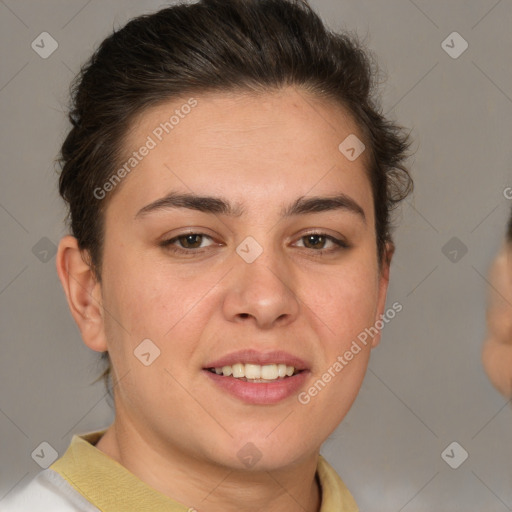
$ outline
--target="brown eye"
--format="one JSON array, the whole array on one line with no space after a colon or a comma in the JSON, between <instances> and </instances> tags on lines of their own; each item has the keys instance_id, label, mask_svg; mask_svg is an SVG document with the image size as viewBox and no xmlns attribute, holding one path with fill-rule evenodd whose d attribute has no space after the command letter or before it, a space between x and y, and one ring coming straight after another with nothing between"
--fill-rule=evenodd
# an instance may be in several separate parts
<instances>
[{"instance_id":1,"label":"brown eye","mask_svg":"<svg viewBox=\"0 0 512 512\"><path fill-rule=\"evenodd\" d=\"M303 237L305 247L309 248L318 249L323 249L326 241L327 241L327 237L326 237L322 235L312 234Z\"/></svg>"},{"instance_id":2,"label":"brown eye","mask_svg":"<svg viewBox=\"0 0 512 512\"><path fill-rule=\"evenodd\" d=\"M307 249L312 249L314 252L321 253L335 252L350 247L347 243L324 233L311 233L301 237L300 239L303 243L303 247ZM326 248L326 243L328 245Z\"/></svg>"},{"instance_id":3,"label":"brown eye","mask_svg":"<svg viewBox=\"0 0 512 512\"><path fill-rule=\"evenodd\" d=\"M208 240L213 241L213 240L210 236L200 233L186 233L167 240L165 240L160 243L161 246L168 250L179 253L189 253L199 252L194 249L208 249L213 243L207 244Z\"/></svg>"},{"instance_id":4,"label":"brown eye","mask_svg":"<svg viewBox=\"0 0 512 512\"><path fill-rule=\"evenodd\" d=\"M194 249L194 248L198 248L201 246L202 238L203 240L203 235L197 234L187 234L189 235L184 235L177 238L177 239L183 248Z\"/></svg>"}]
</instances>

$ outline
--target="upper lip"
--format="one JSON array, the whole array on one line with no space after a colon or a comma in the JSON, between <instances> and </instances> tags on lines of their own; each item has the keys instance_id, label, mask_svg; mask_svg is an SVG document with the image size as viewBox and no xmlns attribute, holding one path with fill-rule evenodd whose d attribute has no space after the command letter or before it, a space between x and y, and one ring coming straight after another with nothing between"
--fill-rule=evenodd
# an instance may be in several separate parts
<instances>
[{"instance_id":1,"label":"upper lip","mask_svg":"<svg viewBox=\"0 0 512 512\"><path fill-rule=\"evenodd\" d=\"M234 352L206 364L203 368L219 368L225 366L231 366L238 363L247 364L267 365L270 364L285 364L288 366L292 366L298 370L307 370L308 366L305 361L298 357L284 351L277 351L261 352L251 349L247 349Z\"/></svg>"}]
</instances>

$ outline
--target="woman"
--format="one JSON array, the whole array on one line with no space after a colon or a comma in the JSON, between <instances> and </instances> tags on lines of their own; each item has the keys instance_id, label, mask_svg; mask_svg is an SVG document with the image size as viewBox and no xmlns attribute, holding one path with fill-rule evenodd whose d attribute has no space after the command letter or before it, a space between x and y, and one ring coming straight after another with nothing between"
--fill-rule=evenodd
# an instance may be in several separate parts
<instances>
[{"instance_id":1,"label":"woman","mask_svg":"<svg viewBox=\"0 0 512 512\"><path fill-rule=\"evenodd\" d=\"M349 511L358 510L353 497L330 465L319 455L320 447L349 411L363 380L371 348L377 345L386 315L385 304L393 246L390 234L390 212L413 186L403 163L408 145L404 132L381 115L373 99L374 70L362 48L348 36L330 33L305 2L289 0L203 0L195 4L173 6L134 20L105 40L75 80L70 118L73 125L62 147L60 193L69 205L72 234L61 239L56 265L72 314L88 347L107 356L106 378L115 396L115 421L108 429L74 437L66 453L14 498L6 510L48 510Z\"/></svg>"}]
</instances>

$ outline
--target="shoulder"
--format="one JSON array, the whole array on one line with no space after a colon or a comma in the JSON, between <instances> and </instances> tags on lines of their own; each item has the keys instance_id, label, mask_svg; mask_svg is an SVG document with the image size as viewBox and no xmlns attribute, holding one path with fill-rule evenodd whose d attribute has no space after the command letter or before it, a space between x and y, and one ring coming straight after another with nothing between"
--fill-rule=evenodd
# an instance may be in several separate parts
<instances>
[{"instance_id":1,"label":"shoulder","mask_svg":"<svg viewBox=\"0 0 512 512\"><path fill-rule=\"evenodd\" d=\"M330 512L335 510L339 512L358 512L359 509L352 495L333 467L327 461L322 455L318 456L317 473L322 494L322 499L320 512Z\"/></svg>"},{"instance_id":2,"label":"shoulder","mask_svg":"<svg viewBox=\"0 0 512 512\"><path fill-rule=\"evenodd\" d=\"M40 472L21 489L15 489L8 494L0 503L0 512L100 512L97 508L92 505L81 495L61 476L50 468Z\"/></svg>"}]
</instances>

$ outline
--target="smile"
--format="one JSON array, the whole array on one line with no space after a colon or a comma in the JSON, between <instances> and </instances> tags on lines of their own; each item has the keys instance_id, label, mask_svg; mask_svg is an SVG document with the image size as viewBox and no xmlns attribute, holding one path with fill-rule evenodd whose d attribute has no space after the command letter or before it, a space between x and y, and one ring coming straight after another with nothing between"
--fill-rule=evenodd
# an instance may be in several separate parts
<instances>
[{"instance_id":1,"label":"smile","mask_svg":"<svg viewBox=\"0 0 512 512\"><path fill-rule=\"evenodd\" d=\"M300 372L295 367L280 363L262 365L246 363L236 363L236 364L213 368L208 368L208 371L226 377L231 377L248 382L257 383L264 383L293 376Z\"/></svg>"}]
</instances>

